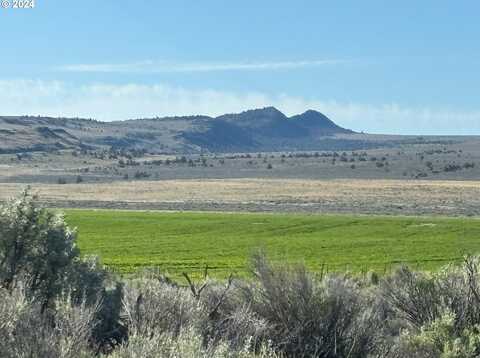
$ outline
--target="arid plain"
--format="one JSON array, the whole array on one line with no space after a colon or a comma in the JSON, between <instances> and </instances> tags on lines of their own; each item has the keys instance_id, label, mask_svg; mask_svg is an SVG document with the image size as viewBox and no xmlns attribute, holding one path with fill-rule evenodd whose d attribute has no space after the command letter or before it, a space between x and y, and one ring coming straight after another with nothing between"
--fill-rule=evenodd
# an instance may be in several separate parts
<instances>
[{"instance_id":1,"label":"arid plain","mask_svg":"<svg viewBox=\"0 0 480 358\"><path fill-rule=\"evenodd\" d=\"M107 208L153 210L237 211L299 212L422 215L463 216L475 216L480 214L480 181L385 180L334 179L330 180L281 179L192 179L186 180L137 181L93 184L32 184L32 190L46 206L72 208ZM13 196L25 188L26 184L2 183L0 193L0 199L4 200Z\"/></svg>"}]
</instances>

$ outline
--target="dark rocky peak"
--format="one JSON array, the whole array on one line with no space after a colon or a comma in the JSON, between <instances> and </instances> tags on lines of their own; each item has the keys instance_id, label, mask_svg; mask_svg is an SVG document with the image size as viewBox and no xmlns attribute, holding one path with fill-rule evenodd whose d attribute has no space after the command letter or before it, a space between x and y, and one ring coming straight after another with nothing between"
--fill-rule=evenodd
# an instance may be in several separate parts
<instances>
[{"instance_id":1,"label":"dark rocky peak","mask_svg":"<svg viewBox=\"0 0 480 358\"><path fill-rule=\"evenodd\" d=\"M296 121L299 125L315 132L321 132L322 134L337 133L351 133L352 131L345 129L341 127L336 124L326 116L320 112L313 110L308 110L301 114L290 117L290 120Z\"/></svg>"},{"instance_id":2,"label":"dark rocky peak","mask_svg":"<svg viewBox=\"0 0 480 358\"><path fill-rule=\"evenodd\" d=\"M216 119L225 121L234 122L239 125L243 126L245 125L253 127L262 126L273 122L286 120L287 118L283 113L274 107L265 107L265 108L249 110L236 114L227 114L216 118Z\"/></svg>"}]
</instances>

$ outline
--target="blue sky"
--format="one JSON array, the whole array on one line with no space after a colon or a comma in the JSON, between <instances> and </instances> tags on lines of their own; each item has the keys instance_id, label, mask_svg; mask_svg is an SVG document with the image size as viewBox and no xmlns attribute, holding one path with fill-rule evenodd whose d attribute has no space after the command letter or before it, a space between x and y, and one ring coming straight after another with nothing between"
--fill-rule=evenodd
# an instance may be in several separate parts
<instances>
[{"instance_id":1,"label":"blue sky","mask_svg":"<svg viewBox=\"0 0 480 358\"><path fill-rule=\"evenodd\" d=\"M272 105L290 115L312 108L325 113L338 123L349 128L377 133L422 134L480 134L480 104L478 100L480 77L480 23L478 19L480 3L473 1L279 1L153 1L89 1L37 0L33 9L0 9L0 27L2 38L0 57L0 106L2 115L32 114L91 117L106 120L169 115L200 114L213 115Z\"/></svg>"}]
</instances>

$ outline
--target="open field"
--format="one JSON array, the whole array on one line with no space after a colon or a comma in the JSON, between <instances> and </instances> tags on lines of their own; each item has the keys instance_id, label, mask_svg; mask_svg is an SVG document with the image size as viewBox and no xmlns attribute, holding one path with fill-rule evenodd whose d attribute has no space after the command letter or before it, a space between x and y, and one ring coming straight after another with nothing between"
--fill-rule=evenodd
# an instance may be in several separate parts
<instances>
[{"instance_id":1,"label":"open field","mask_svg":"<svg viewBox=\"0 0 480 358\"><path fill-rule=\"evenodd\" d=\"M246 212L285 212L465 216L480 216L480 137L406 137L360 134L348 134L358 139L379 144L356 150L303 151L224 153L149 152L144 150L104 148L90 149L69 149L0 154L0 201L17 194L25 185L31 185L46 206L65 208L86 208Z\"/></svg>"},{"instance_id":2,"label":"open field","mask_svg":"<svg viewBox=\"0 0 480 358\"><path fill-rule=\"evenodd\" d=\"M178 180L119 182L104 184L69 184L65 185L45 184L32 185L33 190L47 206L69 208L104 208L164 210L229 211L259 211L282 212L379 214L462 216L480 216L480 181L356 180L325 180L265 179L229 179L227 180ZM19 194L25 184L2 183L0 187L0 201Z\"/></svg>"},{"instance_id":3,"label":"open field","mask_svg":"<svg viewBox=\"0 0 480 358\"><path fill-rule=\"evenodd\" d=\"M419 218L368 216L324 215L196 213L179 213L79 210L67 210L67 222L79 229L79 246L83 254L99 254L104 263L122 272L128 273L149 266L157 266L175 275L183 271L200 273L207 264L215 276L224 276L232 272L245 275L249 255L257 249L263 249L276 262L305 262L308 267L314 270L351 270L359 272L370 269L382 272L399 263L406 263L419 268L434 269L448 262L460 260L464 254L480 253L480 220L463 218Z\"/></svg>"}]
</instances>

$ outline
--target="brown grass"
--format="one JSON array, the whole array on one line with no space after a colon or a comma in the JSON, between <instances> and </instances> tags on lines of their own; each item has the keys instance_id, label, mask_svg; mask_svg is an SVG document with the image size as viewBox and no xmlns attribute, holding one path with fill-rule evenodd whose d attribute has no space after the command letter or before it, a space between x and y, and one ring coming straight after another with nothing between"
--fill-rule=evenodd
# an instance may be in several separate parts
<instances>
[{"instance_id":1,"label":"brown grass","mask_svg":"<svg viewBox=\"0 0 480 358\"><path fill-rule=\"evenodd\" d=\"M278 211L282 211L282 205L295 205L313 212L320 206L326 211L331 211L391 213L390 211L421 214L476 215L480 207L480 181L419 181L385 180L317 180L273 179L224 179L220 180L178 180L118 182L106 184L78 184L54 185L44 184L32 185L33 191L39 194L42 200L50 203L61 202L98 202L98 207L107 202L142 203L200 203L247 204L268 205L271 211L277 205ZM25 186L21 184L2 184L0 190L0 201L15 195ZM310 204L313 210L308 210Z\"/></svg>"}]
</instances>

